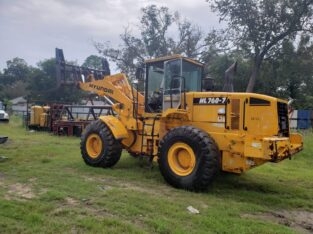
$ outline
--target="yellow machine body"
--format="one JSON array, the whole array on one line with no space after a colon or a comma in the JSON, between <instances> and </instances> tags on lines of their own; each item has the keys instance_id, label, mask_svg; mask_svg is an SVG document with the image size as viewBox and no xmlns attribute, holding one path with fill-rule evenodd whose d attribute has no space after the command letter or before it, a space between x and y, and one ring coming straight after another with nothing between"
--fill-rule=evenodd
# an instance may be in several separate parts
<instances>
[{"instance_id":1,"label":"yellow machine body","mask_svg":"<svg viewBox=\"0 0 313 234\"><path fill-rule=\"evenodd\" d=\"M303 146L302 136L297 133L289 133L285 136L286 133L280 132L279 123L278 104L284 107L285 115L280 118L285 118L282 123L288 126L287 111L287 102L279 99L263 95L250 93L233 93L211 92L197 92L186 94L186 102L187 106L186 110L170 109L158 116L158 114L148 114L144 115L145 123L140 122L139 127L136 131L129 129L128 137L124 137L122 142L127 150L139 154L143 152L148 155L157 155L159 142L162 138L170 129L180 126L194 126L206 132L213 138L221 152L222 171L241 173L249 169L267 162L278 162L289 157L302 150ZM135 142L132 142L135 135L143 131L144 141L141 137L137 137ZM210 102L218 101L222 102L223 98L226 102L222 104L211 104ZM259 101L265 104L253 104ZM195 104L195 100L201 102ZM132 146L128 148L131 142Z\"/></svg>"},{"instance_id":2,"label":"yellow machine body","mask_svg":"<svg viewBox=\"0 0 313 234\"><path fill-rule=\"evenodd\" d=\"M42 106L33 106L32 105L31 110L30 125L38 125L39 127L40 123L40 118L41 114L45 111L44 110Z\"/></svg>"},{"instance_id":3,"label":"yellow machine body","mask_svg":"<svg viewBox=\"0 0 313 234\"><path fill-rule=\"evenodd\" d=\"M29 126L37 127L42 128L48 127L49 117L49 113L50 107L48 106L40 106L36 105L31 107L30 119Z\"/></svg>"},{"instance_id":4,"label":"yellow machine body","mask_svg":"<svg viewBox=\"0 0 313 234\"><path fill-rule=\"evenodd\" d=\"M303 140L300 134L289 132L288 103L284 100L260 94L252 93L222 92L203 91L202 82L204 65L194 60L175 55L152 60L146 61L145 74L145 91L141 93L131 86L124 74L109 75L97 80L92 79L87 82L79 81L79 87L83 90L95 93L110 99L115 115L99 117L102 123L96 123L86 129L82 139L81 147L84 160L88 165L110 167L118 161L119 155L115 161L112 155L120 154L121 150L116 150L120 145L134 156L147 156L158 160L161 172L167 181L176 187L194 190L201 189L206 186L206 177L196 176L205 169L213 175L216 170L211 169L210 160L214 160L214 166L224 171L236 173L241 173L266 162L278 162L290 157L303 149ZM106 147L107 142L112 142L109 153L100 147ZM98 133L99 137L95 137L98 128L104 128ZM88 152L98 152L93 156L88 156Z\"/></svg>"}]
</instances>

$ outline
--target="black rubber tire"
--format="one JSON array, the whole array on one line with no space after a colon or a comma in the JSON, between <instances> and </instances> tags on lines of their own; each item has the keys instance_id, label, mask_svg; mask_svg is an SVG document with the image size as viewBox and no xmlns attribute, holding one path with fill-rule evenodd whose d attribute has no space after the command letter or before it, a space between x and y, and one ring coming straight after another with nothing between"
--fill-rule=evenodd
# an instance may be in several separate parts
<instances>
[{"instance_id":1,"label":"black rubber tire","mask_svg":"<svg viewBox=\"0 0 313 234\"><path fill-rule=\"evenodd\" d=\"M122 151L122 147L119 141L116 140L107 125L100 120L97 120L90 123L83 132L81 138L81 142L80 146L81 152L82 157L86 164L91 166L98 167L103 167L105 168L114 166L119 160L121 156ZM101 139L102 145L101 151L97 157L93 157L88 154L87 145L87 139L91 134L95 134Z\"/></svg>"},{"instance_id":2,"label":"black rubber tire","mask_svg":"<svg viewBox=\"0 0 313 234\"><path fill-rule=\"evenodd\" d=\"M206 132L191 126L182 126L171 129L160 142L158 152L158 162L161 173L166 181L171 185L175 187L192 191L206 191L220 170L220 153L215 142ZM185 176L179 175L172 170L169 164L168 154L169 150L175 143L183 143L189 146L193 151L195 158L195 165L193 168L191 173Z\"/></svg>"}]
</instances>

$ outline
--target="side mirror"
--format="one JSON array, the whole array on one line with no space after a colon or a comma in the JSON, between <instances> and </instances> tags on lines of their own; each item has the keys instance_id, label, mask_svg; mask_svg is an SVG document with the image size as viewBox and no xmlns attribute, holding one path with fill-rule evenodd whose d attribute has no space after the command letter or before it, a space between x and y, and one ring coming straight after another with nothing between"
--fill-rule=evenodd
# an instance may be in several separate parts
<instances>
[{"instance_id":1,"label":"side mirror","mask_svg":"<svg viewBox=\"0 0 313 234\"><path fill-rule=\"evenodd\" d=\"M140 67L139 66L136 70L136 71L135 75L137 80L139 81L143 81L144 79L144 69Z\"/></svg>"}]
</instances>

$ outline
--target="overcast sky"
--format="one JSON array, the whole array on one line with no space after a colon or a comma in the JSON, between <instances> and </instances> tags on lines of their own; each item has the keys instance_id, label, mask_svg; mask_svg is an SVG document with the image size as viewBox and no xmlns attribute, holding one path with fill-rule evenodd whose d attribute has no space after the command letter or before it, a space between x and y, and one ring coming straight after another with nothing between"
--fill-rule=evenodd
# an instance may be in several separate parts
<instances>
[{"instance_id":1,"label":"overcast sky","mask_svg":"<svg viewBox=\"0 0 313 234\"><path fill-rule=\"evenodd\" d=\"M94 54L98 55L93 45L92 41L101 42L109 41L112 45L116 45L120 42L119 36L128 25L136 32L136 27L139 23L140 13L140 9L148 5L155 4L159 6L166 6L172 11L177 11L192 22L200 26L203 31L206 32L213 28L218 28L218 18L210 11L208 3L204 0L155 0L151 1L145 0L76 0L0 0L0 69L6 68L6 61L16 57L23 58L30 65L35 66L37 62L45 59L55 57L55 47L63 49L66 60L76 61L80 64L90 55Z\"/></svg>"}]
</instances>

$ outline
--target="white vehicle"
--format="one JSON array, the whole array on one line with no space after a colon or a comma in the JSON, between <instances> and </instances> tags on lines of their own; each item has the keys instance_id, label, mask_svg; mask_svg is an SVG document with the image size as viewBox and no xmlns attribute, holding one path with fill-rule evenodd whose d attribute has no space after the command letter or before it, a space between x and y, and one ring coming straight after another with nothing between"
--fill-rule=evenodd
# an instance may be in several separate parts
<instances>
[{"instance_id":1,"label":"white vehicle","mask_svg":"<svg viewBox=\"0 0 313 234\"><path fill-rule=\"evenodd\" d=\"M7 121L8 122L9 121L9 117L8 112L7 114L4 110L0 110L0 121Z\"/></svg>"}]
</instances>

